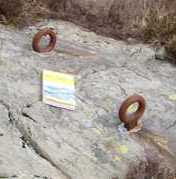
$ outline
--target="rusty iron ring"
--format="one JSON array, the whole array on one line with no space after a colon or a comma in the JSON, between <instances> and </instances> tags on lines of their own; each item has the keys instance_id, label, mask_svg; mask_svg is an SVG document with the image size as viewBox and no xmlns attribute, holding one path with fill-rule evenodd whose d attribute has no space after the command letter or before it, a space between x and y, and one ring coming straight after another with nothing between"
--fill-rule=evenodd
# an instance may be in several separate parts
<instances>
[{"instance_id":1,"label":"rusty iron ring","mask_svg":"<svg viewBox=\"0 0 176 179\"><path fill-rule=\"evenodd\" d=\"M56 33L54 31L53 32L51 28L45 28L41 30L34 36L32 46L34 51L41 53L48 52L52 51L54 48L56 44ZM50 40L49 45L45 48L41 48L40 45L40 41L43 36L47 36L48 35L50 36Z\"/></svg>"},{"instance_id":2,"label":"rusty iron ring","mask_svg":"<svg viewBox=\"0 0 176 179\"><path fill-rule=\"evenodd\" d=\"M125 124L125 126L127 129L129 131L133 129L138 126L138 122L140 118L141 118L144 113L146 104L145 101L145 100L142 96L136 95L132 95L134 96L131 96L126 100L123 102L120 108L119 113L119 117L121 121ZM137 111L130 115L127 114L128 108L133 104L134 104L137 103L139 104L138 109Z\"/></svg>"}]
</instances>

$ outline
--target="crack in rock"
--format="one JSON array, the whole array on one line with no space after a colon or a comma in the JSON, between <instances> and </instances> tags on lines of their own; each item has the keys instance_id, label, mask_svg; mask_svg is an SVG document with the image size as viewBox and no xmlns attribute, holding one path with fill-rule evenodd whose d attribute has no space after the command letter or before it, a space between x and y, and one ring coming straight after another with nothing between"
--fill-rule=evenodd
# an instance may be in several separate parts
<instances>
[{"instance_id":1,"label":"crack in rock","mask_svg":"<svg viewBox=\"0 0 176 179\"><path fill-rule=\"evenodd\" d=\"M169 129L175 126L176 124L176 119L172 124L167 127L167 129Z\"/></svg>"},{"instance_id":2,"label":"crack in rock","mask_svg":"<svg viewBox=\"0 0 176 179\"><path fill-rule=\"evenodd\" d=\"M125 88L122 87L120 83L118 84L117 84L120 89L122 95L123 94L124 96L128 96L128 95L125 89Z\"/></svg>"},{"instance_id":3,"label":"crack in rock","mask_svg":"<svg viewBox=\"0 0 176 179\"><path fill-rule=\"evenodd\" d=\"M25 144L26 144L40 157L46 161L57 170L63 174L67 179L72 179L70 175L68 174L52 160L46 152L39 146L37 142L32 139L31 136L32 134L28 132L25 128L25 127L20 121L15 119L14 113L10 110L10 105L9 105L2 100L0 100L0 104L1 104L5 107L8 112L8 114L9 122L15 124L15 126L21 134L22 136L21 138ZM37 121L27 114L23 112L19 115L26 117L35 122L37 122ZM10 176L6 176L3 178L7 178ZM1 176L0 174L0 178L2 178ZM2 176L4 176L3 174Z\"/></svg>"},{"instance_id":4,"label":"crack in rock","mask_svg":"<svg viewBox=\"0 0 176 179\"><path fill-rule=\"evenodd\" d=\"M5 107L8 112L8 114L9 122L12 123L15 121L15 118L11 110L10 111L10 106L5 102L2 100L0 100L0 104L1 104Z\"/></svg>"},{"instance_id":5,"label":"crack in rock","mask_svg":"<svg viewBox=\"0 0 176 179\"><path fill-rule=\"evenodd\" d=\"M22 116L26 117L27 118L36 123L39 123L34 119L30 116L30 115L25 112L22 112Z\"/></svg>"},{"instance_id":6,"label":"crack in rock","mask_svg":"<svg viewBox=\"0 0 176 179\"><path fill-rule=\"evenodd\" d=\"M0 179L4 179L7 178L8 179L9 178L10 179L19 177L16 175L9 176L5 174L0 174Z\"/></svg>"},{"instance_id":7,"label":"crack in rock","mask_svg":"<svg viewBox=\"0 0 176 179\"><path fill-rule=\"evenodd\" d=\"M31 149L33 149L34 152L40 157L48 162L55 168L64 175L67 179L71 179L71 176L68 174L59 166L51 159L47 152L46 152L40 147L36 141L32 139L30 134L26 131L25 126L19 121L15 121L16 128L17 128L22 135L23 136L22 139Z\"/></svg>"}]
</instances>

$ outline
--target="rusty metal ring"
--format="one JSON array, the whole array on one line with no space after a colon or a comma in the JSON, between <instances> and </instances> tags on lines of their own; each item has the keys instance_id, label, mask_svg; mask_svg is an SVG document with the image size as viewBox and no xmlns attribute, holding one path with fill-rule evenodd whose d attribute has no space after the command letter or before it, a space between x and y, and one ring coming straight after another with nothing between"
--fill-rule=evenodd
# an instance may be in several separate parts
<instances>
[{"instance_id":1,"label":"rusty metal ring","mask_svg":"<svg viewBox=\"0 0 176 179\"><path fill-rule=\"evenodd\" d=\"M134 95L128 98L128 99L124 101L120 108L119 112L119 116L120 120L124 123L126 128L128 129L126 130L130 130L136 127L138 124L139 119L141 118L144 113L145 109L145 100L142 96L136 95ZM133 104L134 104L137 103L139 104L138 109L137 111L130 115L127 114L128 110L129 107Z\"/></svg>"},{"instance_id":2,"label":"rusty metal ring","mask_svg":"<svg viewBox=\"0 0 176 179\"><path fill-rule=\"evenodd\" d=\"M34 36L32 46L34 50L35 51L40 53L49 52L53 50L56 44L56 33L54 31L53 32L51 28L45 28L41 30ZM47 47L45 48L41 48L40 45L40 41L43 36L47 36L48 34L50 37L50 41Z\"/></svg>"}]
</instances>

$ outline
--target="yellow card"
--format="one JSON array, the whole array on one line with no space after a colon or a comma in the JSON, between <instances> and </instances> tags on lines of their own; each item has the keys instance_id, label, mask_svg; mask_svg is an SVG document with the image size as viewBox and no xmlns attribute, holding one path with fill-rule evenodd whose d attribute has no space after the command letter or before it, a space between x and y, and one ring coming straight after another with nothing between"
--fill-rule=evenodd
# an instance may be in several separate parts
<instances>
[{"instance_id":1,"label":"yellow card","mask_svg":"<svg viewBox=\"0 0 176 179\"><path fill-rule=\"evenodd\" d=\"M55 72L46 70L44 70L43 73L43 102L50 105L57 107L63 108L71 110L74 110L76 105L75 98L75 83L74 76L68 74Z\"/></svg>"}]
</instances>

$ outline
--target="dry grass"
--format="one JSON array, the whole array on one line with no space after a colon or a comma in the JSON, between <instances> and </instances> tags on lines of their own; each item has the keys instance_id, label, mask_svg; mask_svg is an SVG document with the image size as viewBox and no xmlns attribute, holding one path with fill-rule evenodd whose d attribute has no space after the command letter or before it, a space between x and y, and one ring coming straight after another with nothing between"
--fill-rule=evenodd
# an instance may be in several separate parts
<instances>
[{"instance_id":1,"label":"dry grass","mask_svg":"<svg viewBox=\"0 0 176 179\"><path fill-rule=\"evenodd\" d=\"M18 16L18 14L19 14L21 10L23 5L21 1L19 0L20 1L12 0L4 0L6 1L1 0L0 3L0 12L6 16L8 18L10 18Z\"/></svg>"},{"instance_id":2,"label":"dry grass","mask_svg":"<svg viewBox=\"0 0 176 179\"><path fill-rule=\"evenodd\" d=\"M143 36L143 40L147 42L157 42L158 44L166 47L166 51L169 57L170 56L174 58L170 58L176 62L174 59L176 56L176 10L175 12L176 5L176 1L168 0L160 0L159 2L154 5L156 6L148 7L148 8L145 14L144 19L144 26L142 26Z\"/></svg>"},{"instance_id":3,"label":"dry grass","mask_svg":"<svg viewBox=\"0 0 176 179\"><path fill-rule=\"evenodd\" d=\"M5 0L7 1L0 0L0 12L2 19L0 20L7 24L12 23L16 24L16 19L20 13L23 6L22 2L21 1L11 0Z\"/></svg>"},{"instance_id":4,"label":"dry grass","mask_svg":"<svg viewBox=\"0 0 176 179\"><path fill-rule=\"evenodd\" d=\"M17 27L23 27L32 23L35 23L38 19L39 18L43 17L44 18L48 16L48 11L45 5L46 4L42 4L42 1L34 0L0 0L0 13L1 17L5 17L5 22L3 23L8 24L14 25ZM0 20L2 20L1 18Z\"/></svg>"}]
</instances>

